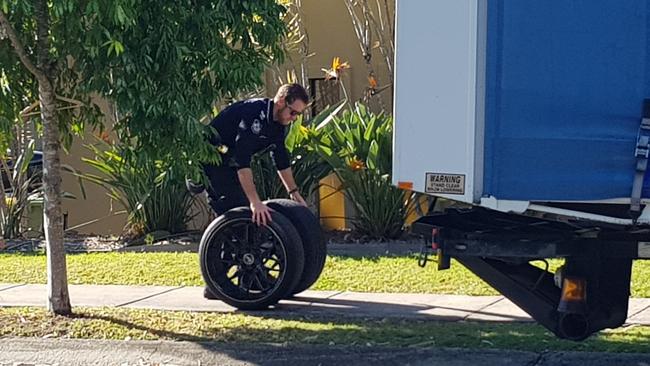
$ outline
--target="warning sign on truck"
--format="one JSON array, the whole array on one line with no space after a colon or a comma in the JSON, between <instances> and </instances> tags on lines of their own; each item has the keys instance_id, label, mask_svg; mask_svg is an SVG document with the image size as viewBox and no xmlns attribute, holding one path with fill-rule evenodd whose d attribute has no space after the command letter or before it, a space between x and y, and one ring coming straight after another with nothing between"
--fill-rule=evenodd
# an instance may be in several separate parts
<instances>
[{"instance_id":1,"label":"warning sign on truck","mask_svg":"<svg viewBox=\"0 0 650 366\"><path fill-rule=\"evenodd\" d=\"M465 192L465 174L455 174L433 173L426 173L426 179L425 192L428 193L453 194L463 195Z\"/></svg>"}]
</instances>

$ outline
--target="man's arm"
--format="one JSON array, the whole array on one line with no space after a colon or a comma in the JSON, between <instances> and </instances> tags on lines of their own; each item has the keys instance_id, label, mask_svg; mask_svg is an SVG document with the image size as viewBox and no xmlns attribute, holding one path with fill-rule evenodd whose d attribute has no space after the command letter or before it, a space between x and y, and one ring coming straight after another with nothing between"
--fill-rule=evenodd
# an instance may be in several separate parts
<instances>
[{"instance_id":1,"label":"man's arm","mask_svg":"<svg viewBox=\"0 0 650 366\"><path fill-rule=\"evenodd\" d=\"M292 173L292 169L290 167L277 171L284 185L292 200L293 200L305 206L307 206L306 202L301 195L296 184Z\"/></svg>"},{"instance_id":2,"label":"man's arm","mask_svg":"<svg viewBox=\"0 0 650 366\"><path fill-rule=\"evenodd\" d=\"M270 210L260 199L254 183L252 170L249 168L243 168L238 170L238 178L245 194L250 203L250 207L253 215L252 220L257 223L265 225L272 220Z\"/></svg>"}]
</instances>

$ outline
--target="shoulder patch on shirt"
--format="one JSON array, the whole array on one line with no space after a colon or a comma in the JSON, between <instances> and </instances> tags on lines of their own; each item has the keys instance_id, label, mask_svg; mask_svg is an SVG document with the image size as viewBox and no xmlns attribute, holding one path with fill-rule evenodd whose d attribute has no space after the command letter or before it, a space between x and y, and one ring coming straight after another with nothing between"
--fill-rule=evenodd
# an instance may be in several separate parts
<instances>
[{"instance_id":1,"label":"shoulder patch on shirt","mask_svg":"<svg viewBox=\"0 0 650 366\"><path fill-rule=\"evenodd\" d=\"M259 134L262 128L262 126L260 120L256 119L255 119L252 124L251 126L251 130L255 135Z\"/></svg>"}]
</instances>

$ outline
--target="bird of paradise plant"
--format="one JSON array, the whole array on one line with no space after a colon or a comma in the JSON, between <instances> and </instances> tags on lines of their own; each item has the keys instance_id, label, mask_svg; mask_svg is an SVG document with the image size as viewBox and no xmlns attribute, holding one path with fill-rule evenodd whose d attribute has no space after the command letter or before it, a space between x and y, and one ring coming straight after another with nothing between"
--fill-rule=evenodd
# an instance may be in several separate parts
<instances>
[{"instance_id":1,"label":"bird of paradise plant","mask_svg":"<svg viewBox=\"0 0 650 366\"><path fill-rule=\"evenodd\" d=\"M326 80L335 80L339 84L342 91L346 100L349 100L347 91L342 83L342 79L345 74L345 70L349 69L351 67L347 61L343 62L342 63L339 57L333 57L332 64L330 69L321 68L323 69L320 69L324 72Z\"/></svg>"},{"instance_id":2,"label":"bird of paradise plant","mask_svg":"<svg viewBox=\"0 0 650 366\"><path fill-rule=\"evenodd\" d=\"M330 165L342 183L344 193L354 206L356 214L352 221L356 231L371 238L386 239L396 238L402 235L405 220L414 208L415 195L411 192L401 190L392 185L390 177L392 165L391 159L392 139L392 118L382 113L376 114L369 111L363 104L357 103L352 109L346 110L340 118L336 117L328 124L324 126L319 140L315 145L318 152Z\"/></svg>"}]
</instances>

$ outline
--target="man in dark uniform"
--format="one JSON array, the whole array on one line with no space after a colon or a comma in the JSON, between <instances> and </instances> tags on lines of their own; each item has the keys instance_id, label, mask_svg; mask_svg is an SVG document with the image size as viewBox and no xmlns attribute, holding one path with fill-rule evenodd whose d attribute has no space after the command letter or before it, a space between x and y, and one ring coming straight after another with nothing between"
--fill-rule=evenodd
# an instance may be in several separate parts
<instances>
[{"instance_id":1,"label":"man in dark uniform","mask_svg":"<svg viewBox=\"0 0 650 366\"><path fill-rule=\"evenodd\" d=\"M298 84L286 84L280 87L273 99L266 98L252 99L236 102L220 112L210 124L218 133L209 140L221 154L222 161L220 165L205 165L204 170L211 184L207 189L209 205L219 215L234 207L250 205L254 222L263 225L271 221L270 209L262 203L256 190L250 165L252 155L264 151L269 151L284 186L292 199L306 206L306 204L297 187L290 166L289 155L285 146L286 128L307 108L308 96L304 88Z\"/></svg>"},{"instance_id":2,"label":"man in dark uniform","mask_svg":"<svg viewBox=\"0 0 650 366\"><path fill-rule=\"evenodd\" d=\"M215 146L221 155L221 164L217 165L204 164L204 170L210 183L207 188L208 202L216 214L220 215L232 208L249 205L251 209L253 221L262 226L271 221L270 209L262 202L256 190L250 166L252 155L264 151L269 151L284 186L292 199L306 206L306 204L297 187L290 166L289 155L285 146L286 128L307 108L308 96L303 87L297 84L286 84L280 87L273 99L266 98L252 99L236 102L220 112L210 124L218 133L210 139L210 143ZM212 300L218 298L206 287L203 296ZM193 191L192 183L188 181L188 188Z\"/></svg>"}]
</instances>

